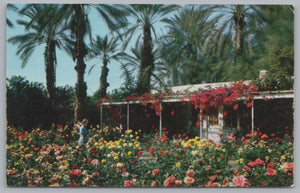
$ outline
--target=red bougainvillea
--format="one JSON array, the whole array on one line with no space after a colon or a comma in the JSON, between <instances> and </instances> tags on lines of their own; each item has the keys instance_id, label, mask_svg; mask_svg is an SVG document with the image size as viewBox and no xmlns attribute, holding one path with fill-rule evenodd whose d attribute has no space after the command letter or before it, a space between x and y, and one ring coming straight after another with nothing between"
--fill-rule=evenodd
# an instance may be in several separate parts
<instances>
[{"instance_id":1,"label":"red bougainvillea","mask_svg":"<svg viewBox=\"0 0 300 193\"><path fill-rule=\"evenodd\" d=\"M232 106L234 110L238 110L238 106L237 101L243 100L249 109L253 104L253 99L259 89L250 84L246 84L242 81L233 83L231 86L220 87L216 88L200 89L194 92L184 92L185 96L181 97L177 94L169 90L169 91L157 93L156 94L146 93L140 96L133 94L122 101L127 103L132 102L142 104L145 108L149 108L155 111L157 116L159 116L163 110L162 105L161 105L163 101L173 98L177 98L182 104L189 103L193 105L195 109L209 110L211 108L215 108L219 107L224 108L224 106ZM120 118L121 113L120 108L113 108L112 105L104 105L111 110L112 119L116 119ZM106 98L100 100L97 106L99 106L106 102L111 102L115 101L111 98ZM175 115L175 110L171 111L171 115ZM149 114L148 112L145 113Z\"/></svg>"}]
</instances>

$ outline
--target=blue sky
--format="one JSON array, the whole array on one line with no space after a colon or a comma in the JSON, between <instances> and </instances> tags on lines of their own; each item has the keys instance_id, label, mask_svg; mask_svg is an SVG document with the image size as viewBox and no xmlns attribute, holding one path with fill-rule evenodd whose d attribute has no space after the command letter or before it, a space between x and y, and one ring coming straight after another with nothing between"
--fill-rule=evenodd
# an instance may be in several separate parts
<instances>
[{"instance_id":1,"label":"blue sky","mask_svg":"<svg viewBox=\"0 0 300 193\"><path fill-rule=\"evenodd\" d=\"M9 78L13 75L19 75L25 77L28 81L40 82L45 85L46 81L43 53L44 53L45 45L42 45L36 48L25 67L21 68L22 61L18 58L16 54L16 50L17 46L7 43L7 66L6 70L7 78ZM71 86L75 86L76 80L76 72L74 69L75 64L70 56L66 54L61 50L57 49L56 86L63 86L67 85ZM99 87L99 80L101 69L100 67L101 61L95 59L90 60L86 60L86 65L87 65L85 77L86 82L88 87L87 92L88 95L92 95ZM124 80L122 73L119 62L112 61L108 66L109 70L108 79L110 86L108 89L108 91L119 88ZM108 33L109 31L98 14L95 10L91 9L89 15L93 36L99 35L102 37ZM22 26L15 25L15 28L7 28L7 39L13 36L23 34L24 30ZM7 18L8 18L15 23L16 20L21 18L18 14L11 11L7 11ZM88 75L89 68L97 62L97 66Z\"/></svg>"}]
</instances>

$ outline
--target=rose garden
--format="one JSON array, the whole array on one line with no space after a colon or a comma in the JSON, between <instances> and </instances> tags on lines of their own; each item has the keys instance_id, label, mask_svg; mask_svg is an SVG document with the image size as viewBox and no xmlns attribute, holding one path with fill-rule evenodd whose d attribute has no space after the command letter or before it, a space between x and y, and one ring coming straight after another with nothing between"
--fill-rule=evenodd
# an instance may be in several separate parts
<instances>
[{"instance_id":1,"label":"rose garden","mask_svg":"<svg viewBox=\"0 0 300 193\"><path fill-rule=\"evenodd\" d=\"M28 131L7 127L7 185L12 186L45 186L49 187L72 186L105 187L287 187L294 186L294 158L293 153L294 149L293 128L288 126L276 131L267 132L262 129L256 128L240 135L231 133L226 136L222 129L218 133L218 143L211 139L194 135L191 131L180 132L170 135L171 131L166 128L157 128L152 126L152 130L147 132L140 129L121 129L117 127L98 125L89 125L89 140L85 149L80 149L77 143L79 134L78 127L69 125L54 125L48 130L37 128ZM217 88L195 93L190 96L188 102L193 104L195 109L205 109L216 105L224 107L229 106L237 111L237 100L244 95L245 106L251 107L254 97L255 87L245 85L239 82L228 88ZM169 97L167 93L155 95L145 95L141 97L128 97L127 101L139 100L145 108L150 106L157 116L164 112L159 103L163 98ZM107 107L111 109L112 119L120 117L120 113L111 107ZM177 114L173 110L172 115ZM206 116L202 113L202 119ZM198 119L196 126L200 124ZM100 101L99 105L104 102Z\"/></svg>"}]
</instances>

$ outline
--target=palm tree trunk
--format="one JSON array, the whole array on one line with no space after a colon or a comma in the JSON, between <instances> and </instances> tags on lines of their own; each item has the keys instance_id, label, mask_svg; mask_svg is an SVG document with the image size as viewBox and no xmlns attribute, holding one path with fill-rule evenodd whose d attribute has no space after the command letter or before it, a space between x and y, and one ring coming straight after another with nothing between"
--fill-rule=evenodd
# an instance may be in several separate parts
<instances>
[{"instance_id":1,"label":"palm tree trunk","mask_svg":"<svg viewBox=\"0 0 300 193\"><path fill-rule=\"evenodd\" d=\"M85 46L84 40L84 36L86 32L85 23L84 17L85 19L84 10L84 5L76 4L77 5L73 5L75 10L74 20L74 31L76 36L75 49L75 54L74 58L76 58L76 64L75 69L77 73L76 94L75 115L75 121L80 121L84 118L85 108L86 91L87 87L85 82L84 81L84 76L86 65L84 62L84 58L87 53Z\"/></svg>"},{"instance_id":2,"label":"palm tree trunk","mask_svg":"<svg viewBox=\"0 0 300 193\"><path fill-rule=\"evenodd\" d=\"M46 75L46 84L47 94L49 113L49 121L51 122L55 122L54 104L55 90L56 75L55 70L56 72L55 59L55 45L53 40L49 40L48 38L47 43L47 44L45 52L45 57L46 61L45 65Z\"/></svg>"},{"instance_id":3,"label":"palm tree trunk","mask_svg":"<svg viewBox=\"0 0 300 193\"><path fill-rule=\"evenodd\" d=\"M55 83L56 79L55 70L55 61L54 57L55 49L54 41L50 40L46 42L48 43L47 44L45 52L46 56L45 55L46 61L46 67L45 65L46 71L46 80L47 98L51 101L53 100L54 96Z\"/></svg>"},{"instance_id":4,"label":"palm tree trunk","mask_svg":"<svg viewBox=\"0 0 300 193\"><path fill-rule=\"evenodd\" d=\"M243 5L236 5L234 16L235 25L236 35L236 55L237 57L242 56L243 52L243 45L244 41L243 34L244 26L245 24L243 10L244 12Z\"/></svg>"},{"instance_id":5,"label":"palm tree trunk","mask_svg":"<svg viewBox=\"0 0 300 193\"><path fill-rule=\"evenodd\" d=\"M107 88L109 85L108 81L107 83L107 78L109 70L107 67L107 62L105 59L103 62L103 66L101 71L100 82L100 90L99 88L100 96L101 98L105 98L106 96L106 92Z\"/></svg>"},{"instance_id":6,"label":"palm tree trunk","mask_svg":"<svg viewBox=\"0 0 300 193\"><path fill-rule=\"evenodd\" d=\"M154 69L154 58L152 52L152 40L151 35L150 24L148 23L146 23L144 27L143 36L143 44L141 56L141 63L137 85L137 92L141 94L150 91L151 87L150 86L150 80L152 73Z\"/></svg>"}]
</instances>

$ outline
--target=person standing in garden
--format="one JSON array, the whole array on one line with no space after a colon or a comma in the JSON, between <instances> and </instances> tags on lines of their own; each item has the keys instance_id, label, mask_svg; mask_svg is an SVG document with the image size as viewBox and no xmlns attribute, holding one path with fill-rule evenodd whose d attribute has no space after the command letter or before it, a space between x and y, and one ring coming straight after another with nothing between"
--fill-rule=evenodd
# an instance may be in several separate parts
<instances>
[{"instance_id":1,"label":"person standing in garden","mask_svg":"<svg viewBox=\"0 0 300 193\"><path fill-rule=\"evenodd\" d=\"M87 119L83 119L82 124L81 122L81 126L79 130L80 137L78 143L81 147L84 147L87 142L88 138L88 133L87 126L89 121Z\"/></svg>"}]
</instances>

